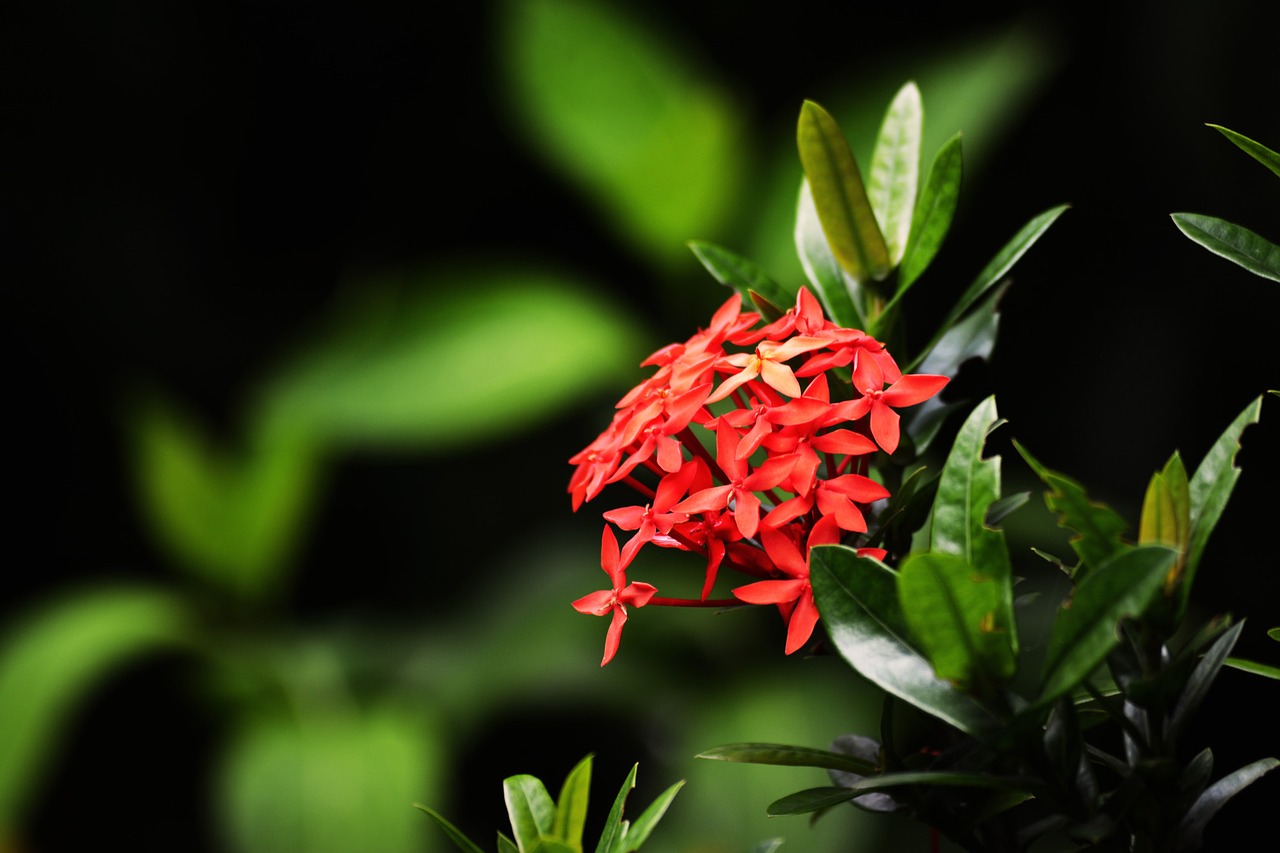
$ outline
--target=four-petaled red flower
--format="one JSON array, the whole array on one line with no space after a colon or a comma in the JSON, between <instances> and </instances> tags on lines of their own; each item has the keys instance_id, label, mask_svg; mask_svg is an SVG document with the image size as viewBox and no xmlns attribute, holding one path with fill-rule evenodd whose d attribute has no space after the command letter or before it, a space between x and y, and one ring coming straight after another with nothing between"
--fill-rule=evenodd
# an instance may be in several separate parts
<instances>
[{"instance_id":1,"label":"four-petaled red flower","mask_svg":"<svg viewBox=\"0 0 1280 853\"><path fill-rule=\"evenodd\" d=\"M611 615L611 622L607 632L602 667L614 657L619 647L622 628L628 617L627 606L642 607L657 593L656 587L644 582L627 583L625 572L627 564L620 559L619 546L611 528L606 526L602 538L601 566L612 581L612 588L591 593L573 602L572 606L580 613L599 616Z\"/></svg>"}]
</instances>

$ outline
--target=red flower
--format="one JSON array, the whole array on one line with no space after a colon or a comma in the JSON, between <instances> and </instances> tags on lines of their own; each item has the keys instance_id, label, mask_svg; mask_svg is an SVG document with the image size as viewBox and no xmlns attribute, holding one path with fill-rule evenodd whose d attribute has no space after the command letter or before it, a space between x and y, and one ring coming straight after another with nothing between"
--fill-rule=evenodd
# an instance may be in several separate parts
<instances>
[{"instance_id":1,"label":"red flower","mask_svg":"<svg viewBox=\"0 0 1280 853\"><path fill-rule=\"evenodd\" d=\"M572 605L578 612L598 616L611 615L611 621L606 638L602 667L613 658L619 647L622 628L627 618L627 606L642 607L657 593L656 588L649 584L640 582L628 584L625 573L626 563L620 560L619 546L611 528L606 525L602 537L601 565L613 584L611 589L597 591L574 601Z\"/></svg>"}]
</instances>

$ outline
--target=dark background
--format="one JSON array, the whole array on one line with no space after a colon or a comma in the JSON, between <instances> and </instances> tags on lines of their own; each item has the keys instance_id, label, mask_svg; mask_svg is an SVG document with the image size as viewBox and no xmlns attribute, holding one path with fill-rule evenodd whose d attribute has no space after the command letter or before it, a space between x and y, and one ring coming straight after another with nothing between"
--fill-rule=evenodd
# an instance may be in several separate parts
<instances>
[{"instance_id":1,"label":"dark background","mask_svg":"<svg viewBox=\"0 0 1280 853\"><path fill-rule=\"evenodd\" d=\"M10 455L7 576L0 616L18 613L62 584L102 573L151 579L168 571L137 520L122 454L121 405L139 385L166 388L216 429L226 429L255 370L325 307L350 275L442 255L488 252L558 256L616 287L617 298L666 337L684 337L698 317L675 315L652 296L660 286L578 196L521 146L506 118L494 61L492 4L430 5L425 3L11 3L0 15L0 300ZM1264 3L1098 2L1011 4L787 2L764 14L709 0L645 5L651 18L678 29L748 100L750 126L784 140L800 99L921 41L1032 15L1061 51L1061 66L990 157L978 190L968 190L944 255L949 268L972 272L1031 214L1064 200L1073 208L1018 268L995 361L971 381L1000 395L1012 435L1134 516L1147 478L1176 446L1193 462L1250 398L1280 383L1274 336L1280 289L1192 246L1167 219L1175 209L1216 214L1280 240L1280 182L1202 123L1216 122L1280 147L1273 32L1257 18ZM461 470L483 479L507 478L517 457L522 482L542 482L525 524L559 523L565 458L593 436L595 416L582 410L538 431L500 461L479 452L410 460L356 459L339 464L289 607L300 621L351 605L351 565L362 566L358 605L371 612L424 613L465 599L468 587L425 562L420 508ZM132 670L94 701L35 817L31 849L71 849L91 825L99 839L140 819L189 830L187 850L207 844L203 770L163 741L203 742L219 724L183 698L178 668L162 661ZM1280 584L1268 544L1280 458L1274 399L1244 444L1242 482L1205 560L1197 595L1204 607L1252 617L1239 653L1276 660L1261 630L1280 623ZM1232 732L1217 765L1226 769L1280 749L1274 731L1275 687L1228 671L1208 713ZM1274 801L1275 786L1260 785L1232 808L1236 821ZM458 144L454 130L462 121L495 127L482 143ZM494 723L494 738L517 727L582 721L521 722L517 713ZM512 224L496 243L488 219L500 203ZM463 520L454 540L460 552L482 529ZM128 777L128 808L111 791Z\"/></svg>"}]
</instances>

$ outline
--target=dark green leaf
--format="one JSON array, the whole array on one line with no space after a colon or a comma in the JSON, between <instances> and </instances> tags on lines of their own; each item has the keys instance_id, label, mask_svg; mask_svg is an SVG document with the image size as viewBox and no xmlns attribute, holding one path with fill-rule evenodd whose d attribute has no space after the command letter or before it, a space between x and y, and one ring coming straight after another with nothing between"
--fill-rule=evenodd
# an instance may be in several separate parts
<instances>
[{"instance_id":1,"label":"dark green leaf","mask_svg":"<svg viewBox=\"0 0 1280 853\"><path fill-rule=\"evenodd\" d=\"M164 592L138 587L117 587L78 591L64 590L58 598L37 605L6 627L0 647L0 779L0 832L17 827L25 810L33 803L79 706L107 675L128 661L156 651L184 646L189 640L189 615L183 603Z\"/></svg>"},{"instance_id":2,"label":"dark green leaf","mask_svg":"<svg viewBox=\"0 0 1280 853\"><path fill-rule=\"evenodd\" d=\"M624 841L625 825L623 815L626 799L634 788L638 764L632 767L614 800L602 831L595 853L617 853Z\"/></svg>"},{"instance_id":3,"label":"dark green leaf","mask_svg":"<svg viewBox=\"0 0 1280 853\"><path fill-rule=\"evenodd\" d=\"M914 210L909 239L899 270L898 291L893 301L897 300L929 266L939 250L950 228L959 197L963 167L961 136L956 133L935 155L928 177L921 191Z\"/></svg>"},{"instance_id":4,"label":"dark green leaf","mask_svg":"<svg viewBox=\"0 0 1280 853\"><path fill-rule=\"evenodd\" d=\"M832 252L841 266L852 278L861 283L884 278L890 268L887 248L869 201L856 161L840 128L827 111L813 101L804 101L797 128L797 141L800 157L818 216Z\"/></svg>"},{"instance_id":5,"label":"dark green leaf","mask_svg":"<svg viewBox=\"0 0 1280 853\"><path fill-rule=\"evenodd\" d=\"M855 550L842 546L815 546L811 556L811 581L819 610L829 636L845 660L864 676L888 692L978 738L994 737L1001 725L987 708L935 676L931 663L907 641L907 630L898 601L895 572L875 561L858 557Z\"/></svg>"},{"instance_id":6,"label":"dark green leaf","mask_svg":"<svg viewBox=\"0 0 1280 853\"><path fill-rule=\"evenodd\" d=\"M740 743L718 746L698 754L698 758L753 764L811 767L842 770L864 774L878 772L881 768L871 763L847 754L803 747L764 743Z\"/></svg>"},{"instance_id":7,"label":"dark green leaf","mask_svg":"<svg viewBox=\"0 0 1280 853\"><path fill-rule=\"evenodd\" d=\"M1252 783L1280 765L1276 758L1264 758L1243 767L1216 782L1203 792L1183 818L1179 826L1178 851L1199 849L1205 827L1223 806L1238 793Z\"/></svg>"},{"instance_id":8,"label":"dark green leaf","mask_svg":"<svg viewBox=\"0 0 1280 853\"><path fill-rule=\"evenodd\" d=\"M1190 799L1198 798L1207 786L1212 775L1214 760L1212 750L1206 747L1194 757L1185 767L1179 779L1179 791Z\"/></svg>"},{"instance_id":9,"label":"dark green leaf","mask_svg":"<svg viewBox=\"0 0 1280 853\"><path fill-rule=\"evenodd\" d=\"M582 841L587 812L592 765L592 756L587 754L570 772L563 783L557 803L551 834L568 845L578 853L582 852Z\"/></svg>"},{"instance_id":10,"label":"dark green leaf","mask_svg":"<svg viewBox=\"0 0 1280 853\"><path fill-rule=\"evenodd\" d=\"M1033 470L1050 489L1046 496L1046 503L1050 510L1058 514L1058 525L1076 532L1070 543L1088 569L1101 564L1115 554L1129 546L1120 538L1127 526L1119 516L1107 507L1092 502L1082 487L1073 480L1043 466L1030 455L1028 451L1015 441L1014 446Z\"/></svg>"},{"instance_id":11,"label":"dark green leaf","mask_svg":"<svg viewBox=\"0 0 1280 853\"><path fill-rule=\"evenodd\" d=\"M1118 641L1117 628L1122 618L1140 616L1160 589L1164 576L1176 558L1176 552L1162 546L1142 546L1121 552L1099 565L1079 582L1071 598L1055 618L1044 667L1043 685L1038 705L1042 707L1075 688L1098 666Z\"/></svg>"},{"instance_id":12,"label":"dark green leaf","mask_svg":"<svg viewBox=\"0 0 1280 853\"><path fill-rule=\"evenodd\" d=\"M1000 286L991 291L979 306L962 320L952 325L932 346L907 366L909 371L954 377L965 362L973 358L989 360L995 345L999 324L998 303L1008 286ZM932 402L936 397L925 403Z\"/></svg>"},{"instance_id":13,"label":"dark green leaf","mask_svg":"<svg viewBox=\"0 0 1280 853\"><path fill-rule=\"evenodd\" d=\"M1229 667L1242 671L1280 681L1280 667L1260 663L1240 658L1228 658L1224 663Z\"/></svg>"},{"instance_id":14,"label":"dark green leaf","mask_svg":"<svg viewBox=\"0 0 1280 853\"><path fill-rule=\"evenodd\" d=\"M1245 623L1239 622L1224 632L1213 644L1198 662L1188 677L1182 693L1179 697L1166 727L1166 737L1173 741L1201 704L1214 680L1236 643Z\"/></svg>"},{"instance_id":15,"label":"dark green leaf","mask_svg":"<svg viewBox=\"0 0 1280 853\"><path fill-rule=\"evenodd\" d=\"M1197 468L1189 483L1190 513L1190 535L1178 610L1179 614L1185 609L1198 565L1207 541L1223 512L1240 474L1240 470L1235 464L1235 458L1240 446L1240 440L1243 430L1260 419L1262 397L1258 397L1249 404L1217 439Z\"/></svg>"},{"instance_id":16,"label":"dark green leaf","mask_svg":"<svg viewBox=\"0 0 1280 853\"><path fill-rule=\"evenodd\" d=\"M771 804L766 811L772 816L803 814L841 803L870 792L908 786L925 785L949 787L980 788L1008 791L1025 791L1026 781L970 773L921 771L895 773L872 777L848 787L828 787L808 789L785 797Z\"/></svg>"},{"instance_id":17,"label":"dark green leaf","mask_svg":"<svg viewBox=\"0 0 1280 853\"><path fill-rule=\"evenodd\" d=\"M1274 173L1280 176L1280 154L1253 140L1225 127L1210 123L1208 126L1217 130L1236 145Z\"/></svg>"},{"instance_id":18,"label":"dark green leaf","mask_svg":"<svg viewBox=\"0 0 1280 853\"><path fill-rule=\"evenodd\" d=\"M1243 227L1212 216L1188 213L1173 213L1172 218L1176 226L1189 238L1211 252L1231 261L1258 276L1280 282L1280 247L1251 231Z\"/></svg>"},{"instance_id":19,"label":"dark green leaf","mask_svg":"<svg viewBox=\"0 0 1280 853\"><path fill-rule=\"evenodd\" d=\"M846 273L835 258L819 220L808 181L802 180L796 206L795 240L796 250L807 278L813 286L815 294L822 304L827 317L842 327L863 329L867 327L859 304L861 286Z\"/></svg>"},{"instance_id":20,"label":"dark green leaf","mask_svg":"<svg viewBox=\"0 0 1280 853\"><path fill-rule=\"evenodd\" d=\"M470 840L459 830L437 812L430 808L414 802L414 807L426 813L445 833L457 848L467 853L483 853L483 849Z\"/></svg>"},{"instance_id":21,"label":"dark green leaf","mask_svg":"<svg viewBox=\"0 0 1280 853\"><path fill-rule=\"evenodd\" d=\"M919 176L920 150L923 125L923 111L919 89L913 82L908 82L896 94L882 121L870 163L870 172L866 193L886 245L889 267L896 267L903 257L912 225L912 214L916 201Z\"/></svg>"},{"instance_id":22,"label":"dark green leaf","mask_svg":"<svg viewBox=\"0 0 1280 853\"><path fill-rule=\"evenodd\" d=\"M1030 492L1020 492L999 499L989 507L986 514L985 523L987 527L995 527L1014 512L1030 501Z\"/></svg>"},{"instance_id":23,"label":"dark green leaf","mask_svg":"<svg viewBox=\"0 0 1280 853\"><path fill-rule=\"evenodd\" d=\"M687 243L698 259L717 281L738 291L745 301L750 302L752 292L758 294L784 310L795 304L796 293L785 289L775 282L754 262L724 248L708 242L695 240Z\"/></svg>"},{"instance_id":24,"label":"dark green leaf","mask_svg":"<svg viewBox=\"0 0 1280 853\"><path fill-rule=\"evenodd\" d=\"M503 781L504 800L516 843L522 853L531 853L538 842L551 835L555 817L555 806L541 781L527 773L509 777Z\"/></svg>"},{"instance_id":25,"label":"dark green leaf","mask_svg":"<svg viewBox=\"0 0 1280 853\"><path fill-rule=\"evenodd\" d=\"M656 825L665 814L673 799L685 783L681 781L674 784L661 793L649 807L645 809L625 833L624 845L621 849L621 853L629 853L639 849L648 838Z\"/></svg>"}]
</instances>

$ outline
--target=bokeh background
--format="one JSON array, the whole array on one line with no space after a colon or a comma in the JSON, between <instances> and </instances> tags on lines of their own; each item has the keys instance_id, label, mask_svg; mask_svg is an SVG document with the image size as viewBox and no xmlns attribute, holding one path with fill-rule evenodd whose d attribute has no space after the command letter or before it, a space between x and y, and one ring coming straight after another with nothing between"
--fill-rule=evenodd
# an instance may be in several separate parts
<instances>
[{"instance_id":1,"label":"bokeh background","mask_svg":"<svg viewBox=\"0 0 1280 853\"><path fill-rule=\"evenodd\" d=\"M6 582L0 601L0 850L53 852L113 841L140 850L445 850L443 839L409 803L429 802L483 841L504 824L499 780L526 771L555 786L582 754L596 753L596 801L608 803L633 761L641 763L633 813L674 780L689 779L651 846L658 850L739 851L777 834L795 851L927 849L919 827L844 810L817 823L763 817L769 800L823 781L820 773L693 762L697 750L741 739L822 745L844 731L874 731L879 699L834 659L784 660L780 628L770 613L643 612L610 667L597 668L604 626L567 606L599 585L597 507L570 514L565 460L597 433L648 351L689 334L725 296L682 243L708 238L756 259L781 280L799 280L789 230L800 172L792 134L801 99L818 99L839 118L864 162L884 104L908 78L924 92L927 151L963 130L967 171L956 226L911 309L926 330L989 257L1032 215L1064 201L1073 207L1017 267L994 360L957 384L972 394L996 392L1010 435L1135 519L1147 477L1178 447L1193 463L1249 399L1280 384L1274 337L1280 290L1188 243L1167 218L1178 209L1222 216L1280 241L1280 183L1204 124L1211 121L1280 147L1279 81L1260 2L835 3L797 0L757 13L733 3L516 0L443 6L374 2L13 3L0 12L0 288L9 438ZM1250 618L1239 654L1276 661L1263 629L1280 623L1280 585L1271 548L1280 440L1273 400L1245 439L1241 484L1200 571L1198 605ZM1278 751L1273 684L1226 671L1195 737L1213 740L1223 770ZM1262 782L1227 809L1221 834L1261 821L1278 788ZM1010 534L1023 547L1045 526L1031 508ZM652 573L681 584L682 566L653 558ZM1006 451L1008 477L1034 487Z\"/></svg>"}]
</instances>

